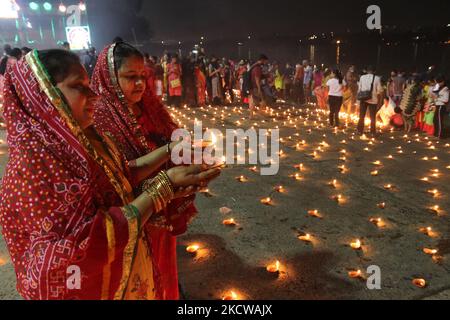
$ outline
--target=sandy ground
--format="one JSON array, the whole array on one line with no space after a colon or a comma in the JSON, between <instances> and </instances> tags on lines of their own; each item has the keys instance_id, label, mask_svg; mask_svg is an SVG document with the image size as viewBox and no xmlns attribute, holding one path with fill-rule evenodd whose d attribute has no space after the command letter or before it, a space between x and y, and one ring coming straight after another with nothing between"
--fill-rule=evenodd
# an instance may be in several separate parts
<instances>
[{"instance_id":1,"label":"sandy ground","mask_svg":"<svg viewBox=\"0 0 450 320\"><path fill-rule=\"evenodd\" d=\"M246 129L255 124L261 128L281 128L283 155L278 175L263 177L248 169L252 166L229 166L218 180L209 186L210 196L200 195L197 201L200 214L190 227L189 232L179 239L179 271L181 288L186 299L220 299L227 290L233 290L243 299L450 299L450 219L449 183L450 147L443 142L439 143L422 135L410 134L405 137L403 132L385 132L376 141L353 139L354 127L336 132L326 126L326 117L322 115L320 120L314 112L298 111L289 115L286 108L272 113L262 113L250 121L248 111L228 108L206 108L177 110L177 118L190 128L194 119L203 120L204 127L223 129L241 127ZM0 240L0 256L4 263L0 268L0 299L16 299L14 274L4 246ZM365 271L371 264L381 268L381 290L369 290L364 279L352 279L347 275L350 270L361 269L363 278L367 276ZM265 266L277 260L281 262L281 271L278 275L268 274ZM427 288L418 288L411 283L414 278L424 278L427 282ZM191 244L201 245L197 255L188 254L184 249ZM362 250L352 250L348 243L360 238ZM305 243L296 237L305 233L311 234L313 243ZM234 227L223 226L222 221L233 217L238 224ZM381 218L386 225L380 228L370 222L370 218ZM260 203L260 199L272 195L273 205L267 206ZM418 231L425 227L433 227L433 238ZM423 253L424 248L438 249L438 254L431 256ZM309 210L318 210L322 219L307 215ZM272 192L278 184L287 190L283 193ZM0 173L3 172L6 156L0 157ZM436 198L426 192L431 189L437 189L439 193ZM222 207L231 208L231 212L225 215L219 212ZM235 179L243 174L249 181L243 183ZM429 207L440 205L439 213L432 212ZM338 165L345 165L348 171L341 174ZM337 189L328 185L333 179L337 179ZM293 166L301 163L305 166L303 172ZM343 201L339 203L332 198L341 194ZM296 180L290 176L298 172L302 180ZM391 184L394 188L386 191L385 184ZM346 161L340 160L344 155L342 149L346 150ZM385 210L376 205L386 202ZM439 169L439 173L434 177L432 169ZM317 159L310 156L315 150L318 155ZM370 175L373 170L378 170L378 176ZM328 144L316 150L324 140ZM303 139L306 144L295 147ZM428 182L420 181L424 177L428 177ZM310 117L305 125L305 116ZM380 165L372 164L378 160Z\"/></svg>"}]
</instances>

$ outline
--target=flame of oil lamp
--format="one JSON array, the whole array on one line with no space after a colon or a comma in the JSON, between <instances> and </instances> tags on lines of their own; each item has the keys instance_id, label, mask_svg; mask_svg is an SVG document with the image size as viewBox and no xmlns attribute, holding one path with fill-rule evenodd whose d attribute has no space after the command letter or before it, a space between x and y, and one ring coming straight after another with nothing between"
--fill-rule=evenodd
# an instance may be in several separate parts
<instances>
[{"instance_id":1,"label":"flame of oil lamp","mask_svg":"<svg viewBox=\"0 0 450 320\"><path fill-rule=\"evenodd\" d=\"M390 190L393 189L393 185L391 184L388 184L384 185L384 187L386 190Z\"/></svg>"},{"instance_id":2,"label":"flame of oil lamp","mask_svg":"<svg viewBox=\"0 0 450 320\"><path fill-rule=\"evenodd\" d=\"M370 221L372 223L378 227L380 228L385 227L385 225L384 221L380 218L371 218Z\"/></svg>"},{"instance_id":3,"label":"flame of oil lamp","mask_svg":"<svg viewBox=\"0 0 450 320\"><path fill-rule=\"evenodd\" d=\"M233 291L231 291L224 295L225 296L221 299L224 301L227 301L238 300L238 295Z\"/></svg>"},{"instance_id":4,"label":"flame of oil lamp","mask_svg":"<svg viewBox=\"0 0 450 320\"><path fill-rule=\"evenodd\" d=\"M362 271L360 270L356 270L348 272L348 274L350 278L361 278L362 276Z\"/></svg>"},{"instance_id":5,"label":"flame of oil lamp","mask_svg":"<svg viewBox=\"0 0 450 320\"><path fill-rule=\"evenodd\" d=\"M270 205L272 204L272 200L271 197L268 197L261 199L261 203L265 205Z\"/></svg>"},{"instance_id":6,"label":"flame of oil lamp","mask_svg":"<svg viewBox=\"0 0 450 320\"><path fill-rule=\"evenodd\" d=\"M429 178L427 177L425 177L421 179L421 181L428 182L429 180Z\"/></svg>"},{"instance_id":7,"label":"flame of oil lamp","mask_svg":"<svg viewBox=\"0 0 450 320\"><path fill-rule=\"evenodd\" d=\"M428 157L424 157L423 159L422 157L422 160L427 161L430 159Z\"/></svg>"},{"instance_id":8,"label":"flame of oil lamp","mask_svg":"<svg viewBox=\"0 0 450 320\"><path fill-rule=\"evenodd\" d=\"M337 195L333 197L333 201L334 199L337 203L341 203L339 202L343 201L343 199L342 195Z\"/></svg>"},{"instance_id":9,"label":"flame of oil lamp","mask_svg":"<svg viewBox=\"0 0 450 320\"><path fill-rule=\"evenodd\" d=\"M306 235L299 236L298 239L305 242L311 242L312 240L312 238L310 234L304 234Z\"/></svg>"},{"instance_id":10,"label":"flame of oil lamp","mask_svg":"<svg viewBox=\"0 0 450 320\"><path fill-rule=\"evenodd\" d=\"M428 190L428 194L429 193L435 197L437 197L439 195L439 191L436 189L431 189L433 190Z\"/></svg>"},{"instance_id":11,"label":"flame of oil lamp","mask_svg":"<svg viewBox=\"0 0 450 320\"><path fill-rule=\"evenodd\" d=\"M350 247L355 250L360 250L361 248L361 241L358 239L356 239L356 240L350 243Z\"/></svg>"},{"instance_id":12,"label":"flame of oil lamp","mask_svg":"<svg viewBox=\"0 0 450 320\"><path fill-rule=\"evenodd\" d=\"M419 231L420 232L428 236L432 236L433 235L433 231L431 227L423 227L425 228L420 228Z\"/></svg>"},{"instance_id":13,"label":"flame of oil lamp","mask_svg":"<svg viewBox=\"0 0 450 320\"><path fill-rule=\"evenodd\" d=\"M321 218L321 216L318 210L309 210L308 212L308 216L309 215L313 217Z\"/></svg>"},{"instance_id":14,"label":"flame of oil lamp","mask_svg":"<svg viewBox=\"0 0 450 320\"><path fill-rule=\"evenodd\" d=\"M416 286L420 288L425 288L427 284L426 285L426 280L424 279L418 278L420 279L413 279L412 283Z\"/></svg>"},{"instance_id":15,"label":"flame of oil lamp","mask_svg":"<svg viewBox=\"0 0 450 320\"><path fill-rule=\"evenodd\" d=\"M378 161L378 160L372 163L375 165L380 166L381 165L381 161Z\"/></svg>"},{"instance_id":16,"label":"flame of oil lamp","mask_svg":"<svg viewBox=\"0 0 450 320\"><path fill-rule=\"evenodd\" d=\"M337 188L337 180L335 179L330 182L329 183L330 186L334 188Z\"/></svg>"},{"instance_id":17,"label":"flame of oil lamp","mask_svg":"<svg viewBox=\"0 0 450 320\"><path fill-rule=\"evenodd\" d=\"M244 176L242 175L236 178L236 180L238 180L240 182L246 182L249 180Z\"/></svg>"},{"instance_id":18,"label":"flame of oil lamp","mask_svg":"<svg viewBox=\"0 0 450 320\"><path fill-rule=\"evenodd\" d=\"M390 156L389 154L388 159L393 159L394 158L391 154Z\"/></svg>"},{"instance_id":19,"label":"flame of oil lamp","mask_svg":"<svg viewBox=\"0 0 450 320\"><path fill-rule=\"evenodd\" d=\"M283 193L285 192L285 188L284 187L280 185L281 186L278 186L274 189L276 192Z\"/></svg>"},{"instance_id":20,"label":"flame of oil lamp","mask_svg":"<svg viewBox=\"0 0 450 320\"><path fill-rule=\"evenodd\" d=\"M190 253L195 253L201 248L197 245L190 245L192 246L188 246L186 249L187 252Z\"/></svg>"},{"instance_id":21,"label":"flame of oil lamp","mask_svg":"<svg viewBox=\"0 0 450 320\"><path fill-rule=\"evenodd\" d=\"M251 166L250 171L255 172L257 172L258 168L255 166L253 167L252 168Z\"/></svg>"},{"instance_id":22,"label":"flame of oil lamp","mask_svg":"<svg viewBox=\"0 0 450 320\"><path fill-rule=\"evenodd\" d=\"M372 176L378 176L379 175L379 171L377 170L373 171L371 173Z\"/></svg>"},{"instance_id":23,"label":"flame of oil lamp","mask_svg":"<svg viewBox=\"0 0 450 320\"><path fill-rule=\"evenodd\" d=\"M298 181L302 179L301 175L298 173L297 173L293 176L294 178L294 179Z\"/></svg>"},{"instance_id":24,"label":"flame of oil lamp","mask_svg":"<svg viewBox=\"0 0 450 320\"><path fill-rule=\"evenodd\" d=\"M266 270L271 273L279 273L280 269L280 263L281 262L277 261L276 262L267 266Z\"/></svg>"},{"instance_id":25,"label":"flame of oil lamp","mask_svg":"<svg viewBox=\"0 0 450 320\"><path fill-rule=\"evenodd\" d=\"M223 221L223 225L230 226L235 226L236 224L235 220L232 217L231 219L227 219Z\"/></svg>"},{"instance_id":26,"label":"flame of oil lamp","mask_svg":"<svg viewBox=\"0 0 450 320\"><path fill-rule=\"evenodd\" d=\"M379 207L377 208L384 209L386 208L386 203L382 202L384 203L379 203L377 206Z\"/></svg>"},{"instance_id":27,"label":"flame of oil lamp","mask_svg":"<svg viewBox=\"0 0 450 320\"><path fill-rule=\"evenodd\" d=\"M432 211L438 214L439 214L440 208L438 205L433 206L431 209L430 207L431 211Z\"/></svg>"},{"instance_id":28,"label":"flame of oil lamp","mask_svg":"<svg viewBox=\"0 0 450 320\"><path fill-rule=\"evenodd\" d=\"M438 250L436 249L424 248L423 251L426 254L430 255L434 255L438 253Z\"/></svg>"}]
</instances>

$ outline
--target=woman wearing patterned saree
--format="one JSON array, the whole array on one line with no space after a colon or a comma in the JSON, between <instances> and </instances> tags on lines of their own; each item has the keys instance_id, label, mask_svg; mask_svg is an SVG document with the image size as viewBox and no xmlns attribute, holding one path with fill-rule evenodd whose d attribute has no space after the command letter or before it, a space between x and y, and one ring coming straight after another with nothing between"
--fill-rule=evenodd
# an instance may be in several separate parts
<instances>
[{"instance_id":1,"label":"woman wearing patterned saree","mask_svg":"<svg viewBox=\"0 0 450 320\"><path fill-rule=\"evenodd\" d=\"M159 148L160 157L153 160L161 166L168 162L170 158L164 150L171 139L172 132L178 128L164 107L150 90L146 90L144 81L145 73L143 56L138 50L125 43L118 43L107 47L100 55L92 80L92 89L102 98L97 101L94 118L96 128L100 131L111 136L115 142L117 147L132 167L136 165L136 160ZM193 198L173 201L166 209L166 214L172 217L172 230L148 226L146 231L151 247L154 268L160 276L156 281L164 288L161 299L175 300L179 298L176 247L176 236L182 234L186 231L188 223L197 212L193 204ZM134 178L130 177L134 187L138 186Z\"/></svg>"},{"instance_id":2,"label":"woman wearing patterned saree","mask_svg":"<svg viewBox=\"0 0 450 320\"><path fill-rule=\"evenodd\" d=\"M88 75L75 54L61 50L40 51L33 51L8 70L5 79L5 107L10 155L0 194L0 220L3 234L15 268L18 292L27 299L158 299L161 290L154 281L152 261L149 256L148 243L142 230L146 225L164 223L164 216L158 214L172 199L192 194L195 186L214 178L219 173L199 167L178 167L160 173L156 178L147 180L139 196L133 197L131 186L124 173L129 170L136 174L144 168L129 168L107 136L97 133L92 124L94 95L90 89Z\"/></svg>"}]
</instances>

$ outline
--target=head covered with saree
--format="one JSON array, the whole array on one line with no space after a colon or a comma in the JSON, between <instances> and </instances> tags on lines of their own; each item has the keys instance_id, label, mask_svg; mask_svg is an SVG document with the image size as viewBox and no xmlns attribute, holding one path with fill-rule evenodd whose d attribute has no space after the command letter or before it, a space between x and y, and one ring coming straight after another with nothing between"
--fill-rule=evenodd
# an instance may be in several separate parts
<instances>
[{"instance_id":1,"label":"head covered with saree","mask_svg":"<svg viewBox=\"0 0 450 320\"><path fill-rule=\"evenodd\" d=\"M70 72L68 64L78 65L76 56L56 49L45 52L33 51L8 70L5 79L4 100L10 156L0 193L0 221L3 233L17 277L17 289L25 299L121 299L126 289L138 232L138 218L123 205L133 199L124 187L126 180L118 177L91 145L77 121L65 97L56 85L55 70ZM51 63L60 63L51 70L42 62L47 54L60 56Z\"/></svg>"},{"instance_id":2,"label":"head covered with saree","mask_svg":"<svg viewBox=\"0 0 450 320\"><path fill-rule=\"evenodd\" d=\"M136 49L124 43L117 43L109 46L103 50L99 57L92 79L92 88L101 98L98 102L95 109L95 125L100 131L109 133L115 140L119 147L124 153L128 160L134 160L171 141L172 132L178 128L174 122L166 109L159 101L150 88L146 88L142 96L140 103L143 115L138 119L133 113L119 84L118 75L118 69L123 61L123 58L118 59L118 55L130 57L134 55L143 59L143 55Z\"/></svg>"},{"instance_id":3,"label":"head covered with saree","mask_svg":"<svg viewBox=\"0 0 450 320\"><path fill-rule=\"evenodd\" d=\"M119 69L127 58L134 57L144 61L143 55L136 49L125 43L117 43L106 47L100 55L91 82L91 87L100 97L96 104L94 118L94 122L97 130L112 137L118 148L124 155L129 162L146 155L152 151L171 142L172 132L178 128L165 108L156 96L149 88L145 88L141 99L137 103L140 108L141 115L137 117L131 108L119 83ZM160 283L163 290L162 299L178 299L178 284L176 250L176 236L184 233L190 220L194 217L197 212L192 199L179 199L172 201L165 210L165 214L171 221L173 228L171 232L150 226L144 228L151 244L153 263L158 279L155 279L155 283Z\"/></svg>"}]
</instances>

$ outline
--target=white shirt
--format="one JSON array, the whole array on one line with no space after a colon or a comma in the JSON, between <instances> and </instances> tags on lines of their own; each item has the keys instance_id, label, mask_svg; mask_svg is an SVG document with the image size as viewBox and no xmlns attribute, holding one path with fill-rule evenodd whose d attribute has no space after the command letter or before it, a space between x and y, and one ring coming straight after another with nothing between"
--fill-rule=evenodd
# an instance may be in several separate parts
<instances>
[{"instance_id":1,"label":"white shirt","mask_svg":"<svg viewBox=\"0 0 450 320\"><path fill-rule=\"evenodd\" d=\"M366 91L370 91L372 83L373 81L373 86L372 97L373 98L365 102L371 104L378 104L378 95L382 93L383 91L383 86L382 88L380 77L376 76L374 81L374 75L372 74L367 74L362 76L361 77L359 83L359 92Z\"/></svg>"},{"instance_id":2,"label":"white shirt","mask_svg":"<svg viewBox=\"0 0 450 320\"><path fill-rule=\"evenodd\" d=\"M435 104L438 106L444 106L448 104L449 100L449 88L447 87L445 87L441 89L438 94L437 97ZM438 84L438 89L436 90L439 90L439 86Z\"/></svg>"},{"instance_id":3,"label":"white shirt","mask_svg":"<svg viewBox=\"0 0 450 320\"><path fill-rule=\"evenodd\" d=\"M331 78L333 79L329 79L326 84L329 88L329 96L333 96L342 97L343 95L343 86L346 85L345 80L344 79L342 84L340 84L338 79L336 78Z\"/></svg>"}]
</instances>

